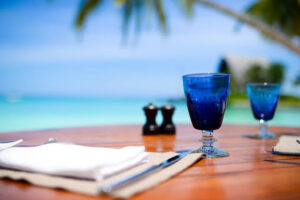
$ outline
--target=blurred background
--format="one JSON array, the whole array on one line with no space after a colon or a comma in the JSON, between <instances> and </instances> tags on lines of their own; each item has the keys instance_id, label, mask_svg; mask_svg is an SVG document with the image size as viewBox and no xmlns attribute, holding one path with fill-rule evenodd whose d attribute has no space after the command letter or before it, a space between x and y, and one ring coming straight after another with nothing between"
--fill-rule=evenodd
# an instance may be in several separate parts
<instances>
[{"instance_id":1,"label":"blurred background","mask_svg":"<svg viewBox=\"0 0 300 200\"><path fill-rule=\"evenodd\" d=\"M13 0L0 2L0 132L27 130L52 129L65 127L88 126L114 124L143 124L145 120L142 107L151 102L158 106L171 103L176 107L174 123L190 123L184 99L182 84L182 75L190 73L217 72L231 73L231 93L225 115L224 123L239 124L257 124L252 115L245 89L246 82L277 82L282 84L279 106L271 125L300 127L300 0L237 0L233 1L225 0L204 1L200 0L117 0L113 1L103 0L68 0L64 1L50 0ZM161 123L161 115L156 122Z\"/></svg>"}]
</instances>

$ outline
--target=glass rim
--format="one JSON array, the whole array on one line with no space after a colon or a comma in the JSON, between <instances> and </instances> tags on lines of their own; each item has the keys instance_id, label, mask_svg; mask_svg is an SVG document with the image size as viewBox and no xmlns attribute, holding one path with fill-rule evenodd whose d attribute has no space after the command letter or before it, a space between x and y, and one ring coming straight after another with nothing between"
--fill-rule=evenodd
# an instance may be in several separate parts
<instances>
[{"instance_id":1,"label":"glass rim","mask_svg":"<svg viewBox=\"0 0 300 200\"><path fill-rule=\"evenodd\" d=\"M263 83L247 83L247 86L280 86L280 84L278 83L271 83L265 82Z\"/></svg>"},{"instance_id":2,"label":"glass rim","mask_svg":"<svg viewBox=\"0 0 300 200\"><path fill-rule=\"evenodd\" d=\"M206 78L211 78L209 77L216 78L222 78L230 76L230 74L224 73L195 73L191 74L186 74L181 77L186 78L201 78L199 77Z\"/></svg>"}]
</instances>

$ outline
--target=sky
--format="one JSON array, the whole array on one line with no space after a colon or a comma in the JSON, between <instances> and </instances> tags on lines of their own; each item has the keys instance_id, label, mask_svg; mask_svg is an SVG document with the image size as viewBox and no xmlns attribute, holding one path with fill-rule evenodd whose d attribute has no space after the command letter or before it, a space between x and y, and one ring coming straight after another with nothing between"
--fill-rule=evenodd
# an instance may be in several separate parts
<instances>
[{"instance_id":1,"label":"sky","mask_svg":"<svg viewBox=\"0 0 300 200\"><path fill-rule=\"evenodd\" d=\"M12 1L0 1L0 95L60 96L84 96L149 97L183 97L182 81L181 76L188 73L215 72L223 55L253 56L265 57L274 62L282 62L286 67L286 80L283 86L283 92L296 94L300 95L300 89L292 86L291 82L300 71L300 57L280 45L265 39L255 30L245 25L238 25L237 21L218 12L202 6L196 6L194 17L187 19L175 1L163 1L166 11L169 30L168 34L162 34L159 30L155 16L150 16L145 23L140 34L136 35L131 31L126 41L122 40L121 28L122 24L120 8L116 8L111 1L107 1L90 15L82 30L78 31L74 27L74 21L81 1L16 0ZM216 1L238 12L242 12L251 2L239 0L234 1L224 0Z\"/></svg>"}]
</instances>

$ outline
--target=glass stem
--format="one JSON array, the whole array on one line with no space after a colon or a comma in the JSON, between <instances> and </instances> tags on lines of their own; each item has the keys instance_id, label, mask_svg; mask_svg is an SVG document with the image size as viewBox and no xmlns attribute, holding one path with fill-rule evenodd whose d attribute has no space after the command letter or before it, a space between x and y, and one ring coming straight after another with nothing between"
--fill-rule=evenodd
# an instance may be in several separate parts
<instances>
[{"instance_id":1,"label":"glass stem","mask_svg":"<svg viewBox=\"0 0 300 200\"><path fill-rule=\"evenodd\" d=\"M213 131L211 130L203 130L202 133L202 137L201 141L203 144L202 149L203 153L205 153L207 155L212 154L214 152L214 148L213 144L216 140L213 136Z\"/></svg>"},{"instance_id":2,"label":"glass stem","mask_svg":"<svg viewBox=\"0 0 300 200\"><path fill-rule=\"evenodd\" d=\"M260 129L259 133L262 137L266 136L268 132L268 128L267 121L266 121L262 119L258 122L260 122Z\"/></svg>"}]
</instances>

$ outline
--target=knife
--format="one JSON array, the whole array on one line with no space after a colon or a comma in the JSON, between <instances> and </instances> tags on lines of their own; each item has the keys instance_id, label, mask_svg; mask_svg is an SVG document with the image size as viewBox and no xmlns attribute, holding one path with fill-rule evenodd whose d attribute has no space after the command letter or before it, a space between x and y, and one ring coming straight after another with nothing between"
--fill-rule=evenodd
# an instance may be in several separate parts
<instances>
[{"instance_id":1,"label":"knife","mask_svg":"<svg viewBox=\"0 0 300 200\"><path fill-rule=\"evenodd\" d=\"M22 140L24 139L20 139L18 140L14 140L0 141L0 150L8 149L9 148L14 146L24 141Z\"/></svg>"},{"instance_id":2,"label":"knife","mask_svg":"<svg viewBox=\"0 0 300 200\"><path fill-rule=\"evenodd\" d=\"M99 192L102 193L107 194L118 188L119 188L125 185L143 177L146 175L159 169L165 168L175 163L184 157L192 153L198 152L202 148L200 147L181 153L170 158L161 162L161 163L153 165L147 168L146 169L134 174L117 181L110 183L104 185L99 188Z\"/></svg>"}]
</instances>

